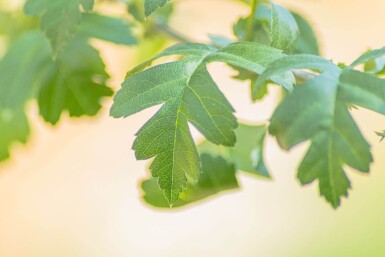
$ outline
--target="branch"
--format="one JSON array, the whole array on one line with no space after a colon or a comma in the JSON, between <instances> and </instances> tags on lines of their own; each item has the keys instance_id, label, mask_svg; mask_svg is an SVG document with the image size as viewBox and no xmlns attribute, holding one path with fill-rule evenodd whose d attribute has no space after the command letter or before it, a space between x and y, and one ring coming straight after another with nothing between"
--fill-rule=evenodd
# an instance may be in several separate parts
<instances>
[{"instance_id":1,"label":"branch","mask_svg":"<svg viewBox=\"0 0 385 257\"><path fill-rule=\"evenodd\" d=\"M155 20L154 19L154 24L158 30L162 32L171 38L172 38L182 43L194 42L195 41L191 39L175 30L166 24L162 22Z\"/></svg>"}]
</instances>

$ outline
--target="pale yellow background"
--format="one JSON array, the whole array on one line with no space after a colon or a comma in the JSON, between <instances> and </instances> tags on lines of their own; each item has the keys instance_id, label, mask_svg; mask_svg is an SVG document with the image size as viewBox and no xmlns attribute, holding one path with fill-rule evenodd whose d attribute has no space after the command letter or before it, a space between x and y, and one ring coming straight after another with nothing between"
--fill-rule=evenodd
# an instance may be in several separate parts
<instances>
[{"instance_id":1,"label":"pale yellow background","mask_svg":"<svg viewBox=\"0 0 385 257\"><path fill-rule=\"evenodd\" d=\"M269 137L267 149L267 162L275 179L271 182L256 179L245 175L240 176L242 191L225 194L187 209L176 211L160 211L144 205L140 199L139 180L145 176L147 162L137 162L130 148L136 131L156 110L152 109L124 120L115 120L108 117L108 111L111 101L107 101L102 113L95 119L63 120L57 128L42 124L32 104L33 134L27 148L16 146L13 160L1 166L0 179L0 257L7 257L186 257L326 257L381 257L385 256L385 143L379 144L379 138L372 132L385 129L385 118L364 110L353 112L365 135L372 144L375 161L370 177L348 170L353 186L348 200L344 200L341 208L337 211L332 210L319 196L316 183L303 189L295 179L295 168L307 145L300 146L290 153L280 151L274 140ZM367 48L385 47L385 0L288 0L278 2L299 11L310 19L317 29L325 56L335 61L350 62ZM230 1L220 0L180 0L172 26L198 40L206 41L206 33L221 34L231 36L230 25L234 23L239 15L246 15L249 10ZM249 100L247 85L232 81L229 77L233 72L224 66L216 64L210 67L215 79L237 110L238 117L243 120L262 121L268 119L275 103L273 94L261 103L252 105ZM113 85L118 88L126 70L130 68L135 60L134 51L126 48L97 43L108 63L108 69L113 76Z\"/></svg>"}]
</instances>

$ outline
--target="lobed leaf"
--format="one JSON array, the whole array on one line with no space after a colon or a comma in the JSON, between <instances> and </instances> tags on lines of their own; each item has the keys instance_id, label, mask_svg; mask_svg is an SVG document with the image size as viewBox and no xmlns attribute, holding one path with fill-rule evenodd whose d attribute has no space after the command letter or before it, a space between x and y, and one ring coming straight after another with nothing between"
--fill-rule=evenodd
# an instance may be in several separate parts
<instances>
[{"instance_id":1,"label":"lobed leaf","mask_svg":"<svg viewBox=\"0 0 385 257\"><path fill-rule=\"evenodd\" d=\"M110 96L113 94L112 90L105 85L108 75L105 71L105 67L103 62L99 55L98 51L91 46L85 41L80 39L72 40L70 44L56 60L51 62L49 67L45 71L44 77L40 80L40 89L38 95L38 100L40 113L45 120L52 124L56 124L64 111L68 110L70 116L77 117L85 115L92 116L96 114L101 108L100 100L104 97Z\"/></svg>"},{"instance_id":2,"label":"lobed leaf","mask_svg":"<svg viewBox=\"0 0 385 257\"><path fill-rule=\"evenodd\" d=\"M130 73L115 97L111 112L112 117L126 117L149 107L160 104L164 104L156 115L138 132L133 148L138 159L146 159L156 157L150 168L153 176L159 178L159 183L167 199L171 205L177 201L179 195L187 185L187 180L197 181L201 170L198 153L189 131L188 122L193 125L210 141L218 145L231 146L235 145L235 135L233 130L238 126L231 106L220 91L208 72L206 67L207 63L217 61L224 62L243 67L247 67L256 72L262 72L269 62L281 56L279 51L256 43L244 42L229 45L217 51L212 47L199 44L182 44L170 48L136 68ZM143 70L148 65L155 59L169 54L188 55L181 60L159 65Z\"/></svg>"},{"instance_id":3,"label":"lobed leaf","mask_svg":"<svg viewBox=\"0 0 385 257\"><path fill-rule=\"evenodd\" d=\"M298 177L302 184L308 184L318 179L321 194L329 201L334 208L339 207L341 196L347 196L350 184L343 167L347 165L361 172L369 172L369 165L373 161L369 146L347 109L352 105L364 107L385 115L385 80L372 76L368 74L350 69L340 70L336 67L331 66L329 62L315 58L306 58L309 62L302 62L302 67L306 68L317 69L322 72L320 75L308 80L299 87L294 88L293 93L287 96L278 107L272 117L269 129L270 133L276 137L281 147L285 149L289 149L302 142L310 140L311 145L298 170ZM302 55L299 59L293 56L280 63L283 65L274 64L266 72L267 73L282 72L285 61L287 68L299 68L301 62L293 61L305 58ZM288 65L290 60L297 64Z\"/></svg>"}]
</instances>

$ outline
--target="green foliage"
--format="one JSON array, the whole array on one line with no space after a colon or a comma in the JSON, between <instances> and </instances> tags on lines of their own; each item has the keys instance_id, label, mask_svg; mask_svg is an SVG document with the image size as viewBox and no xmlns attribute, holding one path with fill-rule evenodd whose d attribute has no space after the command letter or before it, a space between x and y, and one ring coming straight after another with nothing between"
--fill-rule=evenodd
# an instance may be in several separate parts
<instances>
[{"instance_id":1,"label":"green foliage","mask_svg":"<svg viewBox=\"0 0 385 257\"><path fill-rule=\"evenodd\" d=\"M291 48L292 44L296 41L300 32L296 21L293 16L289 11L282 7L274 4L272 4L271 30L271 46L276 48L285 50Z\"/></svg>"},{"instance_id":2,"label":"green foliage","mask_svg":"<svg viewBox=\"0 0 385 257\"><path fill-rule=\"evenodd\" d=\"M236 176L236 171L240 170L250 174L270 178L270 176L264 163L263 155L264 149L264 141L266 134L268 128L264 125L255 126L251 125L239 124L239 126L235 131L237 142L233 147L218 146L206 140L200 143L197 148L202 162L202 172L197 183L188 180L187 189L181 193L179 198L172 207L181 207L201 200L216 194L230 189L234 190L239 188ZM154 207L169 208L169 204L166 200L158 184L158 179L151 178L142 181L142 188L145 193L143 197L146 202Z\"/></svg>"},{"instance_id":3,"label":"green foliage","mask_svg":"<svg viewBox=\"0 0 385 257\"><path fill-rule=\"evenodd\" d=\"M82 22L79 27L78 35L87 38L95 38L106 41L118 44L127 45L132 45L137 43L137 39L133 35L131 29L131 25L126 21L122 19L102 15L93 13L84 14Z\"/></svg>"},{"instance_id":4,"label":"green foliage","mask_svg":"<svg viewBox=\"0 0 385 257\"><path fill-rule=\"evenodd\" d=\"M238 128L235 131L237 142L233 147L225 147L216 145L207 140L204 141L198 145L198 151L201 153L206 153L214 155L218 155L230 162L239 170L255 175L263 177L270 178L270 175L264 161L264 143L267 131L266 125L254 126L243 124L239 124Z\"/></svg>"},{"instance_id":5,"label":"green foliage","mask_svg":"<svg viewBox=\"0 0 385 257\"><path fill-rule=\"evenodd\" d=\"M148 16L158 8L161 7L166 4L168 0L144 0L144 4L145 14L146 18Z\"/></svg>"},{"instance_id":6,"label":"green foliage","mask_svg":"<svg viewBox=\"0 0 385 257\"><path fill-rule=\"evenodd\" d=\"M319 46L313 30L308 22L300 15L292 12L290 13L282 7L274 4L260 3L256 8L254 16L249 16L245 18L240 18L233 27L234 35L241 41L245 40L247 32L249 19L253 20L251 36L253 42L254 41L266 45L271 45L279 48L285 50L290 53L302 53L319 55ZM254 101L263 99L262 98L268 93L267 84L256 87L256 82L258 78L258 74L244 69L234 67L240 73L233 78L241 80L250 80L250 85L252 97Z\"/></svg>"},{"instance_id":7,"label":"green foliage","mask_svg":"<svg viewBox=\"0 0 385 257\"><path fill-rule=\"evenodd\" d=\"M0 129L1 133L0 142L0 161L3 161L10 157L9 148L14 142L18 142L25 143L28 137L29 133L29 127L27 119L24 110L19 110L0 108Z\"/></svg>"},{"instance_id":8,"label":"green foliage","mask_svg":"<svg viewBox=\"0 0 385 257\"><path fill-rule=\"evenodd\" d=\"M94 4L94 0L28 0L25 5L24 10L27 15L36 16L42 16L41 23L41 27L45 32L51 43L55 57L64 47L75 33L82 17L82 12L80 8L81 7L86 11L91 11Z\"/></svg>"},{"instance_id":9,"label":"green foliage","mask_svg":"<svg viewBox=\"0 0 385 257\"><path fill-rule=\"evenodd\" d=\"M76 117L87 115L92 116L96 114L101 107L100 102L101 98L114 94L111 89L105 85L106 81L109 77L105 70L104 64L98 53L98 51L81 39L77 39L72 41L68 47L63 52L55 61L51 61L44 74L40 82L40 90L38 94L38 101L40 113L47 122L54 124L58 122L63 111L68 110L69 114ZM78 61L80 58L82 62Z\"/></svg>"},{"instance_id":10,"label":"green foliage","mask_svg":"<svg viewBox=\"0 0 385 257\"><path fill-rule=\"evenodd\" d=\"M24 111L29 100L35 100L38 104L40 113L44 120L55 125L59 120L63 112L68 112L71 117L88 116L94 116L100 109L103 98L114 94L107 84L109 76L106 72L104 63L96 49L89 43L90 39L96 38L118 44L131 45L137 42L131 31L132 25L123 19L96 14L87 13L79 23L79 29L70 33L62 32L69 37L54 41L50 38L51 42L59 43L61 49L54 54L45 35L37 30L39 25L37 18L30 18L23 16L19 13L1 12L1 20L5 24L0 31L4 36L6 45L10 44L0 62L0 127L1 131L0 148L0 161L7 159L9 155L9 150L15 142L25 143L30 132L27 115ZM46 30L45 24L51 24L53 29L63 28L55 25L59 17L50 12L59 11L59 5L73 5L75 1L52 1L48 4L44 1L28 1L24 8L29 14L38 15L42 14L42 28ZM87 12L92 9L93 1L84 0L77 3L76 12L80 12L80 3ZM72 25L73 19L69 14L62 19L70 19ZM45 31L48 36L61 34L51 34ZM60 21L66 24L66 20Z\"/></svg>"},{"instance_id":11,"label":"green foliage","mask_svg":"<svg viewBox=\"0 0 385 257\"><path fill-rule=\"evenodd\" d=\"M231 190L238 188L238 183L235 174L236 171L233 165L227 163L226 159L219 157L215 157L208 154L201 154L202 166L202 171L198 183L190 183L184 192L180 196L173 206L174 207L180 207L191 204L209 197L224 191ZM151 178L142 182L142 188L145 193L143 197L146 202L154 207L165 208L169 208L169 203L164 197L163 191L159 188L157 179Z\"/></svg>"},{"instance_id":12,"label":"green foliage","mask_svg":"<svg viewBox=\"0 0 385 257\"><path fill-rule=\"evenodd\" d=\"M282 149L289 150L301 143L310 141L310 146L298 168L298 179L304 185L318 180L321 195L335 208L340 205L341 197L347 196L351 184L345 172L346 166L367 174L373 159L369 145L350 114L350 108L365 108L385 115L385 48L366 52L349 66L342 64L337 65L320 57L319 43L310 23L302 16L270 1L236 0L252 7L249 16L240 18L233 27L236 42L220 35L209 35L211 44L199 43L169 27L175 1L159 0L126 0L128 19L93 13L94 0L27 0L24 6L25 16L20 10L9 12L0 10L0 43L5 46L0 62L0 161L7 159L14 142L26 143L30 132L26 107L37 103L40 115L47 122L55 125L66 112L70 117L95 116L101 108L103 99L113 94L104 62L93 43L95 39L117 44L132 46L140 42L137 52L138 59L145 61L129 71L121 88L115 96L111 112L112 117L126 117L150 107L159 106L159 110L140 130L133 145L137 159L143 160L153 158L150 168L152 176L143 182L144 198L149 204L159 207L179 207L199 201L226 190L238 188L237 170L260 177L270 178L264 159L264 142L268 132L275 137ZM263 100L270 84L280 85L284 93L267 126L238 124L234 109L220 90L207 69L207 65L213 62L224 62L239 73L233 78L250 81L252 101ZM205 139L196 146L190 132L190 124L199 130ZM172 40L180 43L161 51ZM376 132L384 139L384 132ZM172 56L168 63L162 61ZM113 4L120 1L109 1Z\"/></svg>"},{"instance_id":13,"label":"green foliage","mask_svg":"<svg viewBox=\"0 0 385 257\"><path fill-rule=\"evenodd\" d=\"M273 60L282 57L280 51L257 43L244 42L229 45L219 50L200 44L184 44L175 46L166 50L161 54L136 68L131 72L114 99L114 104L111 110L112 117L126 117L149 107L159 104L165 103L158 112L138 133L133 148L138 159L147 159L156 156L150 168L154 177L158 177L160 186L170 204L174 204L187 184L188 178L197 181L201 170L199 157L188 127L188 121L192 124L209 140L215 144L227 146L234 146L236 139L233 131L237 125L236 120L232 113L233 109L219 90L206 69L206 64L214 61L223 62L245 68L257 73L262 73L266 66ZM144 71L140 71L155 59L165 55L189 55L181 60L152 67ZM287 85L290 73L282 73L285 75L272 76L272 80L282 84Z\"/></svg>"},{"instance_id":14,"label":"green foliage","mask_svg":"<svg viewBox=\"0 0 385 257\"><path fill-rule=\"evenodd\" d=\"M385 80L377 78L371 75L348 68L341 70L333 64L319 57L300 55L293 55L274 62L258 79L261 80L274 74L293 69L311 69L322 73L308 80L299 87L295 88L293 93L287 96L278 107L272 117L269 129L270 133L276 137L281 147L287 150L304 141L311 140L311 145L298 170L298 178L302 184L307 184L319 179L320 192L336 209L340 204L340 196L347 196L350 183L342 166L347 165L361 172L369 172L369 166L372 161L372 156L370 152L370 147L355 123L348 110L350 105L360 106L380 113L385 115Z\"/></svg>"}]
</instances>

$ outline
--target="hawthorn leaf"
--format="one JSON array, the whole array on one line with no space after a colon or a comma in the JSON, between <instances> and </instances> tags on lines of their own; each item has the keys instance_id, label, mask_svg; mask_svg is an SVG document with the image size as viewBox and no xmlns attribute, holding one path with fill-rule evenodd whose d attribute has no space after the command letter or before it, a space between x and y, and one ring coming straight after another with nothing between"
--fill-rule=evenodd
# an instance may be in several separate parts
<instances>
[{"instance_id":1,"label":"hawthorn leaf","mask_svg":"<svg viewBox=\"0 0 385 257\"><path fill-rule=\"evenodd\" d=\"M82 12L80 8L82 6L85 11L91 11L93 7L94 1L92 0L27 0L27 1L24 7L24 11L27 15L34 16L42 16L41 23L41 28L45 32L51 43L54 56L57 56L64 47L73 36L75 33L82 17Z\"/></svg>"},{"instance_id":2,"label":"hawthorn leaf","mask_svg":"<svg viewBox=\"0 0 385 257\"><path fill-rule=\"evenodd\" d=\"M235 135L233 130L238 126L231 106L217 87L207 70L206 65L211 62L222 62L241 67L248 68L253 71L261 73L270 62L282 56L281 51L267 46L249 42L242 42L228 45L220 50L201 44L183 44L171 47L162 53L133 69L114 98L114 103L111 109L111 116L116 117L126 117L149 107L161 104L163 105L156 115L138 132L133 148L136 153L137 159L148 159L156 156L150 168L153 176L159 178L160 186L171 206L177 200L179 195L187 185L187 179L197 181L200 173L200 163L198 153L189 131L188 122L195 126L210 141L218 145L231 146L235 145ZM183 56L181 60L155 66L144 70L154 60L160 57L174 54ZM277 80L281 79L283 75L278 75Z\"/></svg>"},{"instance_id":3,"label":"hawthorn leaf","mask_svg":"<svg viewBox=\"0 0 385 257\"><path fill-rule=\"evenodd\" d=\"M287 96L278 107L272 116L269 130L272 135L276 136L278 142L283 149L289 149L302 142L310 140L311 145L298 170L298 178L302 184L309 184L318 178L320 193L336 209L340 204L340 197L347 196L350 183L344 169L345 164L363 173L369 172L369 165L373 161L369 145L363 136L349 112L349 106L353 105L366 108L385 115L385 80L348 68L341 71L337 66L333 67L323 61L318 65L314 65L314 59L309 58L309 63L302 62L303 68L317 68L323 71L320 75L308 80L298 87L294 88L293 93ZM292 56L290 60L295 60L296 56ZM282 70L278 64L278 73ZM300 68L298 64L291 67ZM265 72L274 73L272 69Z\"/></svg>"},{"instance_id":4,"label":"hawthorn leaf","mask_svg":"<svg viewBox=\"0 0 385 257\"><path fill-rule=\"evenodd\" d=\"M83 36L87 38L95 38L114 43L119 44L128 45L132 45L137 43L137 39L133 36L131 26L132 26L123 19L111 17L106 16L94 13L87 13L83 15L83 18L78 30L77 35Z\"/></svg>"},{"instance_id":5,"label":"hawthorn leaf","mask_svg":"<svg viewBox=\"0 0 385 257\"><path fill-rule=\"evenodd\" d=\"M297 69L307 69L314 70L318 72L323 72L329 70L333 70L337 68L333 63L320 57L312 55L302 54L297 54L299 55L294 55L283 57L271 63L258 79L254 85L253 83L252 94L253 99L258 99L258 93L261 89L261 88L265 87L268 80L275 82L272 78L278 74L282 74L282 73ZM290 92L293 90L293 82L289 81L280 81L279 85L281 85Z\"/></svg>"},{"instance_id":6,"label":"hawthorn leaf","mask_svg":"<svg viewBox=\"0 0 385 257\"><path fill-rule=\"evenodd\" d=\"M9 158L10 154L10 149L15 142L26 143L26 141L30 132L28 121L23 109L11 109L0 107L0 129L1 133L0 140L0 162L1 162Z\"/></svg>"},{"instance_id":7,"label":"hawthorn leaf","mask_svg":"<svg viewBox=\"0 0 385 257\"><path fill-rule=\"evenodd\" d=\"M229 64L246 70L253 73L258 74L263 73L266 68L272 62L281 58L285 56L280 50L252 42L241 42L237 43L230 44L216 52L209 55L206 59L207 62L217 61L218 62L224 62ZM283 72L280 74L276 74L270 77L271 80L276 83L283 86L291 85L295 83L295 79L294 75L290 72ZM257 100L254 97L253 100Z\"/></svg>"},{"instance_id":8,"label":"hawthorn leaf","mask_svg":"<svg viewBox=\"0 0 385 257\"><path fill-rule=\"evenodd\" d=\"M310 24L305 18L300 15L296 13L292 12L292 14L298 26L299 31L299 35L294 43L294 53L301 54L307 54L320 55L320 53L319 44L317 39L315 33Z\"/></svg>"},{"instance_id":9,"label":"hawthorn leaf","mask_svg":"<svg viewBox=\"0 0 385 257\"><path fill-rule=\"evenodd\" d=\"M298 37L299 35L299 29L296 21L292 14L286 9L278 5L272 4L271 32L271 46L280 49L285 50L291 47Z\"/></svg>"},{"instance_id":10,"label":"hawthorn leaf","mask_svg":"<svg viewBox=\"0 0 385 257\"><path fill-rule=\"evenodd\" d=\"M101 108L101 100L105 97L111 96L113 93L111 89L105 85L108 75L105 71L105 67L103 62L99 55L98 51L91 46L85 41L79 39L71 41L69 46L65 48L60 56L47 67L44 76L40 82L40 89L38 95L38 100L40 113L45 120L52 124L56 124L59 120L63 111L68 111L71 117L77 117L85 115L92 116L96 114Z\"/></svg>"},{"instance_id":11,"label":"hawthorn leaf","mask_svg":"<svg viewBox=\"0 0 385 257\"><path fill-rule=\"evenodd\" d=\"M191 56L182 60L156 66L131 76L123 83L122 88L115 97L111 112L113 117L125 117L152 106L163 103L163 107L157 113L138 133L133 148L138 159L147 159L156 156L150 168L154 177L158 177L160 185L167 199L171 205L177 200L179 195L186 186L188 177L194 181L198 180L200 169L199 157L188 127L188 121L195 126L210 140L215 143L231 146L235 143L235 136L233 131L237 124L232 108L211 78L206 68L202 63L202 57Z\"/></svg>"},{"instance_id":12,"label":"hawthorn leaf","mask_svg":"<svg viewBox=\"0 0 385 257\"><path fill-rule=\"evenodd\" d=\"M267 128L265 125L254 126L254 125L239 124L238 128L235 131L237 141L234 147L224 147L213 144L206 140L198 145L198 150L200 154L207 153L213 155L217 155L222 157L234 165L237 170L245 171L245 172L263 177L270 178L270 175L264 161L264 144Z\"/></svg>"},{"instance_id":13,"label":"hawthorn leaf","mask_svg":"<svg viewBox=\"0 0 385 257\"><path fill-rule=\"evenodd\" d=\"M3 58L0 61L0 108L19 109L24 106L25 102L31 97L34 92L34 86L45 65L50 61L51 52L49 50L49 45L42 33L33 31L25 33L20 36L13 42Z\"/></svg>"},{"instance_id":14,"label":"hawthorn leaf","mask_svg":"<svg viewBox=\"0 0 385 257\"><path fill-rule=\"evenodd\" d=\"M147 17L152 13L158 8L161 7L166 4L168 0L145 0L144 4L145 10L145 16Z\"/></svg>"},{"instance_id":15,"label":"hawthorn leaf","mask_svg":"<svg viewBox=\"0 0 385 257\"><path fill-rule=\"evenodd\" d=\"M172 207L182 207L197 202L225 191L237 189L239 187L237 179L235 175L236 171L234 165L230 164L223 158L219 156L215 157L214 155L202 154L200 158L202 161L202 172L197 183L193 184L189 183L186 190L181 194L179 198ZM156 178L151 178L143 181L142 184L142 189L144 193L143 198L147 203L155 207L162 208L169 208L169 204L165 198L159 186Z\"/></svg>"}]
</instances>

